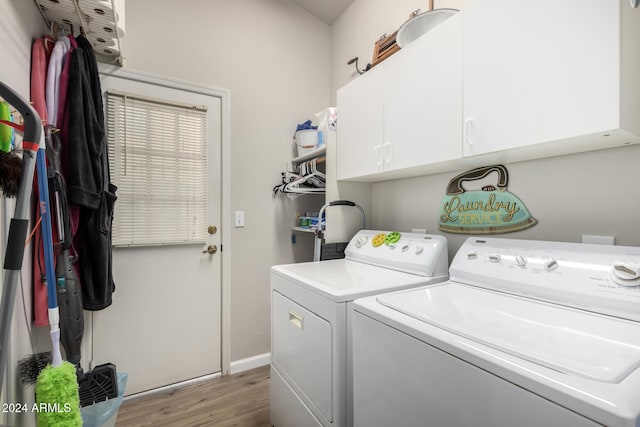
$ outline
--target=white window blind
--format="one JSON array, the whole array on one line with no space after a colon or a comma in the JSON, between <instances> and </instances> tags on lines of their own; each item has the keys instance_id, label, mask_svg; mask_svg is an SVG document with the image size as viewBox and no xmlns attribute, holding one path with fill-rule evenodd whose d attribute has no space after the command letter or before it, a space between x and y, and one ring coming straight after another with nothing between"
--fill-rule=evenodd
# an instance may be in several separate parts
<instances>
[{"instance_id":1,"label":"white window blind","mask_svg":"<svg viewBox=\"0 0 640 427\"><path fill-rule=\"evenodd\" d=\"M112 240L114 246L179 244L205 242L207 237L207 172L206 107L185 105L167 101L113 91L108 91L107 96L107 134L109 149L111 179L118 188L118 199L115 206Z\"/></svg>"}]
</instances>

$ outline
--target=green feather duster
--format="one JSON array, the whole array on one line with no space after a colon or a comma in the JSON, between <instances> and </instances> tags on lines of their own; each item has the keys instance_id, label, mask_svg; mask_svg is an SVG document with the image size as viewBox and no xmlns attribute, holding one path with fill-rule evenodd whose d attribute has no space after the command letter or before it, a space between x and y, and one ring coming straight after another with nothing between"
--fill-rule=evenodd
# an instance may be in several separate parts
<instances>
[{"instance_id":1,"label":"green feather duster","mask_svg":"<svg viewBox=\"0 0 640 427\"><path fill-rule=\"evenodd\" d=\"M82 427L82 420L80 410L80 404L77 379L75 366L68 362L64 361L60 366L54 367L49 365L39 374L36 386L36 403L35 412L37 412L38 423L38 427Z\"/></svg>"}]
</instances>

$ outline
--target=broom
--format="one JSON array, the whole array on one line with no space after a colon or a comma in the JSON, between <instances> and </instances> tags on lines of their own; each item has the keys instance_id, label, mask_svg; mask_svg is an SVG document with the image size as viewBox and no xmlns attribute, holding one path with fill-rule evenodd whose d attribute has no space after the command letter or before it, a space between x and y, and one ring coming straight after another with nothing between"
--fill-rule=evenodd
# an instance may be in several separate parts
<instances>
[{"instance_id":1,"label":"broom","mask_svg":"<svg viewBox=\"0 0 640 427\"><path fill-rule=\"evenodd\" d=\"M75 367L67 362L62 362L60 351L59 313L57 307L51 224L48 206L48 189L44 137L39 116L28 103L4 83L0 82L0 95L21 113L25 122L24 128L5 121L0 122L24 132L23 151L23 173L16 203L16 211L9 230L9 241L5 265L6 273L0 312L0 370L0 387L2 384L3 370L6 363L8 338L19 271L21 267L24 252L23 245L28 225L27 213L35 162L38 169L38 184L39 190L48 296L49 322L51 326L52 354L53 362L40 373L36 387L36 401L38 405L38 424L43 427L54 426L82 426Z\"/></svg>"}]
</instances>

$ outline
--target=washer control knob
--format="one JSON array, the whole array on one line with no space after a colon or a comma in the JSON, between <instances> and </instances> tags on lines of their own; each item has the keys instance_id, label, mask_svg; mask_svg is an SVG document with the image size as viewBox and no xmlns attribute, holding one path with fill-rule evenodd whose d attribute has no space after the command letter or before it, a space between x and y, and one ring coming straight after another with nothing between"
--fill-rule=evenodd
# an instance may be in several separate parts
<instances>
[{"instance_id":1,"label":"washer control knob","mask_svg":"<svg viewBox=\"0 0 640 427\"><path fill-rule=\"evenodd\" d=\"M467 258L470 260L476 259L478 255L477 256L477 252L473 251L469 251L471 252L467 252Z\"/></svg>"},{"instance_id":2,"label":"washer control knob","mask_svg":"<svg viewBox=\"0 0 640 427\"><path fill-rule=\"evenodd\" d=\"M501 260L501 256L498 254L489 254L488 256L488 260L493 263L499 263Z\"/></svg>"},{"instance_id":3,"label":"washer control knob","mask_svg":"<svg viewBox=\"0 0 640 427\"><path fill-rule=\"evenodd\" d=\"M420 255L424 250L424 247L422 245L418 244L417 246L416 244L415 251L416 255Z\"/></svg>"},{"instance_id":4,"label":"washer control knob","mask_svg":"<svg viewBox=\"0 0 640 427\"><path fill-rule=\"evenodd\" d=\"M516 255L515 260L515 262L518 266L525 267L528 261L524 256L520 255Z\"/></svg>"},{"instance_id":5,"label":"washer control knob","mask_svg":"<svg viewBox=\"0 0 640 427\"><path fill-rule=\"evenodd\" d=\"M401 249L402 249L402 252L405 252L409 250L410 246L408 244L404 244L406 245L403 245Z\"/></svg>"},{"instance_id":6,"label":"washer control knob","mask_svg":"<svg viewBox=\"0 0 640 427\"><path fill-rule=\"evenodd\" d=\"M363 247L366 243L368 240L367 236L359 236L356 241L355 244L356 247L359 248Z\"/></svg>"},{"instance_id":7,"label":"washer control knob","mask_svg":"<svg viewBox=\"0 0 640 427\"><path fill-rule=\"evenodd\" d=\"M388 246L390 250L395 250L396 248L396 244L389 244Z\"/></svg>"},{"instance_id":8,"label":"washer control knob","mask_svg":"<svg viewBox=\"0 0 640 427\"><path fill-rule=\"evenodd\" d=\"M640 264L633 263L629 262L623 262L619 261L614 263L611 271L614 281L619 284L625 286L640 286Z\"/></svg>"},{"instance_id":9,"label":"washer control knob","mask_svg":"<svg viewBox=\"0 0 640 427\"><path fill-rule=\"evenodd\" d=\"M550 271L556 270L559 266L557 260L553 259L549 259L544 262L544 266L545 270Z\"/></svg>"}]
</instances>

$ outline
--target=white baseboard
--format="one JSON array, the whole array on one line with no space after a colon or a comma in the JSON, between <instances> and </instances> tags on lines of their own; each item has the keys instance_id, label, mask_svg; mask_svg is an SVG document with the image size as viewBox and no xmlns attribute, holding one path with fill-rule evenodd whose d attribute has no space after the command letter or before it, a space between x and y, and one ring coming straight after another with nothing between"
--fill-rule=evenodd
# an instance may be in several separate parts
<instances>
[{"instance_id":1,"label":"white baseboard","mask_svg":"<svg viewBox=\"0 0 640 427\"><path fill-rule=\"evenodd\" d=\"M231 375L250 370L256 368L264 366L270 364L271 354L270 353L266 353L231 362L230 365L230 373Z\"/></svg>"}]
</instances>

